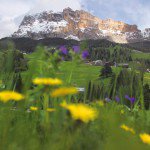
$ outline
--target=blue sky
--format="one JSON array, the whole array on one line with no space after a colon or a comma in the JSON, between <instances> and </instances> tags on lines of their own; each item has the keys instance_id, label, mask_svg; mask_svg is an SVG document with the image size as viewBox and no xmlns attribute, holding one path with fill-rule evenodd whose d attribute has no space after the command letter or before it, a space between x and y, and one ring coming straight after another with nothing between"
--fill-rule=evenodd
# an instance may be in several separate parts
<instances>
[{"instance_id":1,"label":"blue sky","mask_svg":"<svg viewBox=\"0 0 150 150\"><path fill-rule=\"evenodd\" d=\"M109 18L114 18L112 19L123 21L130 24L138 24L139 27L142 28L150 26L150 0L89 0L84 0L86 5L86 8L91 11L92 11L94 15L101 17L102 19Z\"/></svg>"},{"instance_id":2,"label":"blue sky","mask_svg":"<svg viewBox=\"0 0 150 150\"><path fill-rule=\"evenodd\" d=\"M141 30L145 28L150 27L150 0L1 0L0 11L0 38L6 36L8 36L14 32L18 28L18 24L25 14L30 13L34 13L46 10L50 10L61 11L63 8L70 7L74 9L84 9L90 12L94 15L99 17L103 19L112 18L112 19L122 21L131 24L137 24Z\"/></svg>"}]
</instances>

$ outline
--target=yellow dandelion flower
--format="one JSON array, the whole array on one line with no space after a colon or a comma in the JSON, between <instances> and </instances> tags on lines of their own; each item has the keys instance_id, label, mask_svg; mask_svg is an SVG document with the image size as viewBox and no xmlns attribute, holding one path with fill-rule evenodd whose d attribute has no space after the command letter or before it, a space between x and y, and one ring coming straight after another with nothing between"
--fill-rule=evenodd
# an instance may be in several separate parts
<instances>
[{"instance_id":1,"label":"yellow dandelion flower","mask_svg":"<svg viewBox=\"0 0 150 150\"><path fill-rule=\"evenodd\" d=\"M74 120L79 120L85 123L89 123L87 122L95 120L97 116L97 112L96 110L89 107L83 104L68 104L68 105L64 103L61 105L61 106L65 108L69 111L71 115Z\"/></svg>"},{"instance_id":2,"label":"yellow dandelion flower","mask_svg":"<svg viewBox=\"0 0 150 150\"><path fill-rule=\"evenodd\" d=\"M131 132L133 134L135 134L135 131L131 128L127 126L124 124L119 127L123 129L123 130Z\"/></svg>"},{"instance_id":3,"label":"yellow dandelion flower","mask_svg":"<svg viewBox=\"0 0 150 150\"><path fill-rule=\"evenodd\" d=\"M123 114L126 112L123 110L121 110L120 113Z\"/></svg>"},{"instance_id":4,"label":"yellow dandelion flower","mask_svg":"<svg viewBox=\"0 0 150 150\"><path fill-rule=\"evenodd\" d=\"M150 135L145 133L141 134L140 135L140 139L141 139L143 143L148 144L150 145Z\"/></svg>"},{"instance_id":5,"label":"yellow dandelion flower","mask_svg":"<svg viewBox=\"0 0 150 150\"><path fill-rule=\"evenodd\" d=\"M52 112L57 111L53 108L47 108L48 113L49 112Z\"/></svg>"},{"instance_id":6,"label":"yellow dandelion flower","mask_svg":"<svg viewBox=\"0 0 150 150\"><path fill-rule=\"evenodd\" d=\"M32 111L37 111L38 109L38 107L31 106L30 109Z\"/></svg>"},{"instance_id":7,"label":"yellow dandelion flower","mask_svg":"<svg viewBox=\"0 0 150 150\"><path fill-rule=\"evenodd\" d=\"M33 78L33 83L36 85L61 85L62 83L63 82L59 79L55 78L35 78L34 80Z\"/></svg>"},{"instance_id":8,"label":"yellow dandelion flower","mask_svg":"<svg viewBox=\"0 0 150 150\"><path fill-rule=\"evenodd\" d=\"M22 94L12 91L3 91L1 92L0 93L0 101L7 102L11 100L19 101L25 98L24 97Z\"/></svg>"},{"instance_id":9,"label":"yellow dandelion flower","mask_svg":"<svg viewBox=\"0 0 150 150\"><path fill-rule=\"evenodd\" d=\"M77 88L72 87L66 88L68 87L65 87L57 89L53 91L52 90L51 97L59 97L69 95L76 94L78 92Z\"/></svg>"}]
</instances>

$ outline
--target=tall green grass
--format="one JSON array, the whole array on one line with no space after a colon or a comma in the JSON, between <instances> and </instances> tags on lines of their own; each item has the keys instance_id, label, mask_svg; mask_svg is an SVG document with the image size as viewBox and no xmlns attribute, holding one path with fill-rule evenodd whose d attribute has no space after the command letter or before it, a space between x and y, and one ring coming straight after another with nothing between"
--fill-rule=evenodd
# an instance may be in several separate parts
<instances>
[{"instance_id":1,"label":"tall green grass","mask_svg":"<svg viewBox=\"0 0 150 150\"><path fill-rule=\"evenodd\" d=\"M75 62L59 63L59 55L56 53L50 55L47 50L39 47L37 51L26 57L27 61L27 66L23 69L15 71L14 61L20 64L20 60L16 60L14 51L8 51L8 53L4 59L6 64L1 66L1 70L0 74L1 82L0 91L9 90L21 92L25 97L25 99L19 102L9 101L11 102L4 103L0 101L0 149L5 150L39 150L43 149L48 150L48 149L57 150L92 150L90 149L98 150L103 149L109 150L126 149L133 150L131 149L144 150L149 149L149 145L142 142L139 136L140 133L150 133L150 117L149 119L150 112L138 107L134 110L130 109L121 103L119 104L114 101L109 103L102 101L104 99L96 99L96 101L86 101L81 100L84 105L96 110L98 114L96 120L85 123L80 120L74 120L68 111L59 105L65 100L69 103L75 103L80 102L79 95L68 96L57 98L52 98L49 93L56 88L49 86L49 87L42 85L34 85L32 80L37 77L60 77L64 82L63 86L74 86L75 82L79 86L86 85L87 81L90 79L98 80L99 68L95 67L92 68L89 66L77 64L80 62ZM123 124L125 124L135 130L135 134L125 131L119 127ZM134 78L134 74L131 73L130 79L131 83L128 88L132 91L133 82ZM142 101L142 89L139 85L139 89L133 89L140 91L139 96L139 101ZM45 107L55 108L55 112L47 112ZM35 111L30 110L31 105L39 109ZM117 85L115 85L112 95L118 90ZM124 92L124 89L121 90L117 92ZM114 85L118 81L114 80ZM23 68L21 64L19 68ZM110 85L108 88L112 88ZM119 71L117 75L118 77Z\"/></svg>"}]
</instances>

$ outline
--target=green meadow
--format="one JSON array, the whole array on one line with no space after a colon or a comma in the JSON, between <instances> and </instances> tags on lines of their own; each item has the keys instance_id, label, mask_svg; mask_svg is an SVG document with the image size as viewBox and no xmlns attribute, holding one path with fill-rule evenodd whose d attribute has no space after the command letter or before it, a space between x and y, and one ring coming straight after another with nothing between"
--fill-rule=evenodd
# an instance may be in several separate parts
<instances>
[{"instance_id":1,"label":"green meadow","mask_svg":"<svg viewBox=\"0 0 150 150\"><path fill-rule=\"evenodd\" d=\"M56 74L57 77L62 79L63 81L73 83L71 84L75 84L80 87L84 87L88 84L87 83L89 80L94 81L96 82L102 80L100 79L99 78L100 72L102 68L102 66L94 66L87 64L83 63L76 65L75 65L71 62L62 62L60 65L59 69L60 69ZM144 82L150 84L150 75L149 73L145 73L144 76ZM112 67L113 72L117 74L123 69L120 67ZM105 79L103 79L103 83L104 81L107 85L107 83L109 80L109 78Z\"/></svg>"},{"instance_id":2,"label":"green meadow","mask_svg":"<svg viewBox=\"0 0 150 150\"><path fill-rule=\"evenodd\" d=\"M150 150L150 113L149 104L146 93L148 89L146 84L150 84L150 74L146 73L142 74L139 70L131 69L124 69L120 67L111 67L112 71L109 76L101 76L102 70L106 68L103 66L93 66L86 64L79 54L72 52L72 59L65 61L61 60L58 52L51 54L45 48L39 48L36 52L24 56L18 52L10 51L1 54L0 87L0 150L77 150L126 150ZM85 87L85 93L77 91L78 87Z\"/></svg>"}]
</instances>

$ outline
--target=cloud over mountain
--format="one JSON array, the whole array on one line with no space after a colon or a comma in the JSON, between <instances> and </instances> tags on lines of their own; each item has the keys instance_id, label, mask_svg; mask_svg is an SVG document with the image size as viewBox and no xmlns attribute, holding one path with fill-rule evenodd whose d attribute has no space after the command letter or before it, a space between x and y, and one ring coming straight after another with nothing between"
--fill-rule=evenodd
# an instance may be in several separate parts
<instances>
[{"instance_id":1,"label":"cloud over mountain","mask_svg":"<svg viewBox=\"0 0 150 150\"><path fill-rule=\"evenodd\" d=\"M115 20L118 20L126 22L130 24L136 24L141 28L149 27L150 25L150 1L146 0L122 0L124 1L118 0L67 0L1 0L0 11L0 26L1 24L0 33L0 38L6 36L7 36L14 32L18 26L18 23L16 23L17 17L22 18L25 14L29 13L33 13L40 12L46 10L62 11L63 8L70 7L74 10L83 8L87 10L102 19L111 18Z\"/></svg>"},{"instance_id":2,"label":"cloud over mountain","mask_svg":"<svg viewBox=\"0 0 150 150\"><path fill-rule=\"evenodd\" d=\"M70 7L75 10L76 9L80 9L81 7L81 1L79 0L12 0L1 0L0 11L0 27L1 25L0 32L0 38L7 36L8 36L14 32L17 28L18 26L18 22L15 21L18 20L18 16L20 18L24 18L21 16L24 15L27 13L35 13L47 10L62 11L63 8Z\"/></svg>"}]
</instances>

